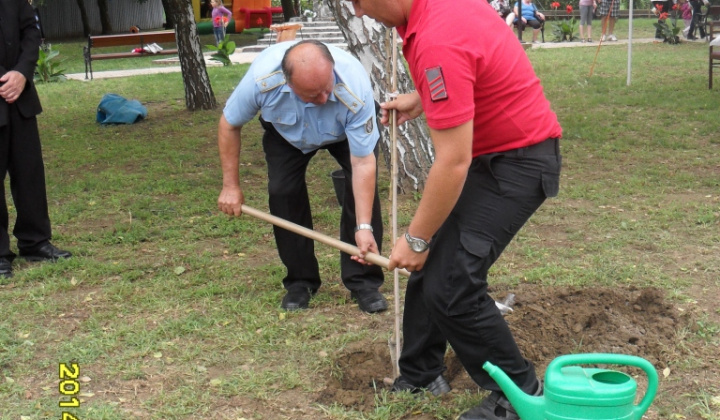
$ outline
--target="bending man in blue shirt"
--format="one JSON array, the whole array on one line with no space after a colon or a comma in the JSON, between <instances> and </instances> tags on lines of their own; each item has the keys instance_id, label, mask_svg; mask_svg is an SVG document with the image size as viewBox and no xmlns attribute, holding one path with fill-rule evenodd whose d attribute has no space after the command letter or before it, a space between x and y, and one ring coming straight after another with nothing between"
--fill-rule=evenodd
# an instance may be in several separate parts
<instances>
[{"instance_id":1,"label":"bending man in blue shirt","mask_svg":"<svg viewBox=\"0 0 720 420\"><path fill-rule=\"evenodd\" d=\"M312 219L305 176L308 163L318 150L325 149L338 161L345 175L345 194L343 198L340 235L342 241L354 244L363 252L380 253L383 231L376 181L376 158L378 135L375 107L370 80L360 62L343 50L312 40L297 42L282 42L269 47L257 57L227 102L218 126L218 142L223 175L223 187L218 200L219 210L239 217L244 199L239 177L239 159L242 127L260 111L260 122L264 128L263 145L268 167L269 208L271 214L312 229ZM321 284L318 265L312 240L275 226L274 232L279 254L288 271L283 283L287 292L280 305L287 310L305 309ZM387 310L387 302L378 289L385 280L381 268L343 253L341 257L341 279L363 311L373 313Z\"/></svg>"}]
</instances>

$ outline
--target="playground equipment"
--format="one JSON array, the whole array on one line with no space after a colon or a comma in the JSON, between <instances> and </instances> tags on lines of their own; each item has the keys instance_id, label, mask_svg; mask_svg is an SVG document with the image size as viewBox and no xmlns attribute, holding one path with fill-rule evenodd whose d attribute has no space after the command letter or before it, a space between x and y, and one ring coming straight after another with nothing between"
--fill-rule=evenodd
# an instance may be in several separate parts
<instances>
[{"instance_id":1,"label":"playground equipment","mask_svg":"<svg viewBox=\"0 0 720 420\"><path fill-rule=\"evenodd\" d=\"M273 20L273 14L278 14L282 15L282 7L273 7L270 0L224 0L225 7L232 11L232 18L227 28L227 33L242 33L245 29L256 28L270 28ZM196 22L198 22L198 31L201 33L212 33L212 22L203 22L202 9L203 9L202 2L206 0L192 0L193 8Z\"/></svg>"}]
</instances>

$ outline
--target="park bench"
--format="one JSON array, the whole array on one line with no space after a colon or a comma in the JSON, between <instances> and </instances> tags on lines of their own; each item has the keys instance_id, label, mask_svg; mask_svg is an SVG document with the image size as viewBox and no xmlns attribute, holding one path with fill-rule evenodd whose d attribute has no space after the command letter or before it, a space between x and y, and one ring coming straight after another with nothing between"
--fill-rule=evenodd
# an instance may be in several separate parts
<instances>
[{"instance_id":1,"label":"park bench","mask_svg":"<svg viewBox=\"0 0 720 420\"><path fill-rule=\"evenodd\" d=\"M141 32L111 35L88 36L88 45L84 47L85 71L85 79L92 78L92 61L100 60L140 57L150 55L170 55L179 53L177 48L167 49L163 49L155 53L146 51L145 47L151 44L176 42L175 32L171 30L167 31ZM128 51L126 52L115 52L97 53L93 51L98 48L117 47L124 46L131 47L133 50L137 48L139 52Z\"/></svg>"}]
</instances>

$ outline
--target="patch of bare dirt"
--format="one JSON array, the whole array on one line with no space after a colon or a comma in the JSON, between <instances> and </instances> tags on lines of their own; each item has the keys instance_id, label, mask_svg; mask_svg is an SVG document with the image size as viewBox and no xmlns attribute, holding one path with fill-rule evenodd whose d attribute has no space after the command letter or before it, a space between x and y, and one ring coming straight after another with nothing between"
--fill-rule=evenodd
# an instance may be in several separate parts
<instances>
[{"instance_id":1,"label":"patch of bare dirt","mask_svg":"<svg viewBox=\"0 0 720 420\"><path fill-rule=\"evenodd\" d=\"M515 311L506 318L524 355L536 364L539 376L543 376L547 364L556 357L565 354L598 352L637 355L650 361L658 370L661 381L659 395L646 418L657 418L657 405L668 404L661 396L664 386L667 390L683 386L687 392L709 385L697 380L696 371L674 372L667 377L665 369L684 357L696 359L706 370L718 372L717 356L702 342L685 341L679 346L681 331L693 328L695 318L692 311L670 303L660 289L546 287L531 285L520 285L509 288L495 290L494 297L500 301L510 291L516 295ZM358 342L336 355L336 365L341 373L327 382L327 386L319 395L316 401L324 405L338 404L364 411L374 410L375 394L384 387L383 376L391 376L392 369L387 342ZM464 370L450 348L446 357L446 378L455 392L478 389ZM644 389L644 379L641 371L638 380L640 390ZM392 324L392 317L387 317L386 322ZM712 375L705 378L712 382ZM411 417L418 420L424 417Z\"/></svg>"}]
</instances>

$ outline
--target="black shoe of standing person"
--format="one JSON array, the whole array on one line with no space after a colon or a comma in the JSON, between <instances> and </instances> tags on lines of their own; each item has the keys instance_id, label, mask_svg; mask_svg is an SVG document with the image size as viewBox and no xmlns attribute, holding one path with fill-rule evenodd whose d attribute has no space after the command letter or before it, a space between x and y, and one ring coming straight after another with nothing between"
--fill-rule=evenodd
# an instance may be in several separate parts
<instances>
[{"instance_id":1,"label":"black shoe of standing person","mask_svg":"<svg viewBox=\"0 0 720 420\"><path fill-rule=\"evenodd\" d=\"M472 408L461 415L457 420L520 420L519 416L503 392L493 391L479 405ZM539 396L543 394L543 387L541 382L538 382L533 396Z\"/></svg>"},{"instance_id":2,"label":"black shoe of standing person","mask_svg":"<svg viewBox=\"0 0 720 420\"><path fill-rule=\"evenodd\" d=\"M457 420L519 420L520 418L508 400L502 392L494 391L482 401L481 404L472 408L461 415Z\"/></svg>"},{"instance_id":3,"label":"black shoe of standing person","mask_svg":"<svg viewBox=\"0 0 720 420\"><path fill-rule=\"evenodd\" d=\"M2 257L0 257L0 278L8 278L12 277L13 274L12 269L12 263L9 259Z\"/></svg>"},{"instance_id":4,"label":"black shoe of standing person","mask_svg":"<svg viewBox=\"0 0 720 420\"><path fill-rule=\"evenodd\" d=\"M426 391L431 392L435 397L448 393L451 389L444 377L440 375L428 385L424 387L418 387L410 384L402 375L395 379L390 392L409 392L414 394Z\"/></svg>"},{"instance_id":5,"label":"black shoe of standing person","mask_svg":"<svg viewBox=\"0 0 720 420\"><path fill-rule=\"evenodd\" d=\"M290 311L305 309L309 308L309 302L311 298L312 294L315 294L309 288L305 287L291 287L287 292L282 301L281 306L284 309Z\"/></svg>"},{"instance_id":6,"label":"black shoe of standing person","mask_svg":"<svg viewBox=\"0 0 720 420\"><path fill-rule=\"evenodd\" d=\"M33 251L29 252L20 250L20 257L24 258L25 260L33 262L44 261L50 261L54 262L60 259L67 259L73 256L69 251L61 250L50 243L48 243Z\"/></svg>"},{"instance_id":7,"label":"black shoe of standing person","mask_svg":"<svg viewBox=\"0 0 720 420\"><path fill-rule=\"evenodd\" d=\"M351 291L351 297L357 302L360 309L361 310L368 313L378 313L387 310L388 304L383 295L376 289L367 289L363 290Z\"/></svg>"}]
</instances>

